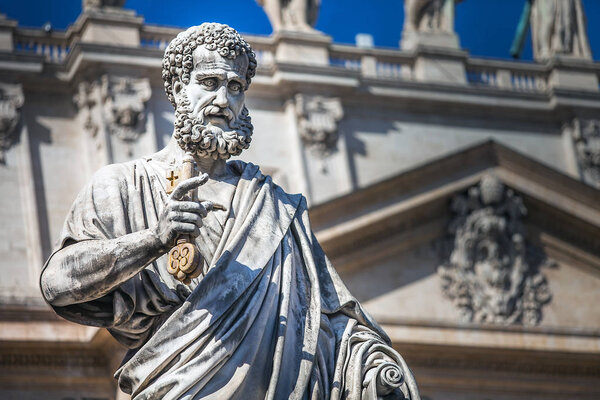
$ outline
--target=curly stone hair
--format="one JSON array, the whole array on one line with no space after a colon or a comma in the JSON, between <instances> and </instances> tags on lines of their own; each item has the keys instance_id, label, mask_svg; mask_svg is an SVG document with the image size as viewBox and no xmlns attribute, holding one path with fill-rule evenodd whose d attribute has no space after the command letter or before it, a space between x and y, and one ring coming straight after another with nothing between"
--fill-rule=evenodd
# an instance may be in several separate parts
<instances>
[{"instance_id":1,"label":"curly stone hair","mask_svg":"<svg viewBox=\"0 0 600 400\"><path fill-rule=\"evenodd\" d=\"M176 81L180 81L185 84L190 83L190 75L193 69L193 60L192 53L198 46L202 45L209 50L218 52L221 56L232 60L243 54L247 56L249 61L246 76L247 87L255 75L257 64L256 57L251 47L236 30L224 24L214 23L204 23L198 26L194 26L178 34L167 46L163 60L162 76L166 93L171 104L176 107L175 99L173 93L173 86Z\"/></svg>"}]
</instances>

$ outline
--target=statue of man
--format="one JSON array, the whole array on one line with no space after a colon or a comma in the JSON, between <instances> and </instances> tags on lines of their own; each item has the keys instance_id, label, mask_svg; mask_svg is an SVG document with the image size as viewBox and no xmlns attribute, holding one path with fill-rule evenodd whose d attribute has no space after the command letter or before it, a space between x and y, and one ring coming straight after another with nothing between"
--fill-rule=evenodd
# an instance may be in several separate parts
<instances>
[{"instance_id":1,"label":"statue of man","mask_svg":"<svg viewBox=\"0 0 600 400\"><path fill-rule=\"evenodd\" d=\"M245 104L245 93L256 71L256 58L250 46L234 29L222 24L206 23L181 32L167 47L163 62L163 77L167 96L175 108L176 117L173 138L164 149L148 157L100 169L78 196L67 218L58 248L49 258L40 276L43 296L60 316L78 323L107 328L116 339L130 349L116 375L120 388L134 399L375 399L380 398L419 399L415 381L403 360L391 347L387 336L346 289L317 242L310 228L305 198L287 194L253 164L228 160L249 146L253 128ZM166 255L183 235L192 239L201 255L200 273L183 279L170 273ZM199 175L181 181L169 196L167 175L191 154Z\"/></svg>"},{"instance_id":2,"label":"statue of man","mask_svg":"<svg viewBox=\"0 0 600 400\"><path fill-rule=\"evenodd\" d=\"M321 0L257 0L259 4L263 7L271 23L274 32L282 30L309 32L314 32L313 28L316 23L321 2Z\"/></svg>"},{"instance_id":3,"label":"statue of man","mask_svg":"<svg viewBox=\"0 0 600 400\"><path fill-rule=\"evenodd\" d=\"M455 4L463 0L405 0L405 16L404 31L409 32L449 33L454 33L454 11Z\"/></svg>"},{"instance_id":4,"label":"statue of man","mask_svg":"<svg viewBox=\"0 0 600 400\"><path fill-rule=\"evenodd\" d=\"M545 61L557 54L563 54L591 60L591 53L586 29L586 19L581 0L526 0L523 13L511 51L513 57L519 57L527 31L527 21L531 25L534 59L538 61Z\"/></svg>"},{"instance_id":5,"label":"statue of man","mask_svg":"<svg viewBox=\"0 0 600 400\"><path fill-rule=\"evenodd\" d=\"M584 58L592 58L586 30L586 19L583 10L581 0L533 0L531 14L531 24L534 56L536 60L544 60L555 54L565 54L577 56Z\"/></svg>"}]
</instances>

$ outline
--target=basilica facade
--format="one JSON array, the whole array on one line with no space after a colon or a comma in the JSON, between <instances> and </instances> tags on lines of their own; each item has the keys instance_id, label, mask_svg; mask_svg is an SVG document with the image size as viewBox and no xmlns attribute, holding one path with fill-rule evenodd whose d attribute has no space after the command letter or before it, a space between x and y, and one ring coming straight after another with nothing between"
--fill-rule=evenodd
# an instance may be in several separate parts
<instances>
[{"instance_id":1,"label":"basilica facade","mask_svg":"<svg viewBox=\"0 0 600 400\"><path fill-rule=\"evenodd\" d=\"M331 37L313 28L320 1L265 2L263 6L275 30L271 36L244 35L255 51L259 68L246 98L254 129L253 144L240 158L256 164L288 193L303 193L309 204L312 229L346 285L389 335L395 348L403 355L416 378L422 398L431 400L592 399L600 398L600 180L600 63L593 61L586 32L584 10L578 0L559 17L573 27L571 38L553 31L547 15L553 1L535 1L529 15L536 54L535 63L476 58L463 49L454 30L455 1L405 1L405 21L399 49L381 49L362 39L356 46L333 43ZM39 290L39 273L59 238L63 222L77 193L100 167L149 155L164 147L173 133L173 109L165 94L161 74L163 51L180 29L152 25L119 2L85 1L81 15L65 32L22 28L16 21L0 17L0 353L0 399L125 399L112 376L126 351L103 329L77 325L59 318L44 301Z\"/></svg>"}]
</instances>

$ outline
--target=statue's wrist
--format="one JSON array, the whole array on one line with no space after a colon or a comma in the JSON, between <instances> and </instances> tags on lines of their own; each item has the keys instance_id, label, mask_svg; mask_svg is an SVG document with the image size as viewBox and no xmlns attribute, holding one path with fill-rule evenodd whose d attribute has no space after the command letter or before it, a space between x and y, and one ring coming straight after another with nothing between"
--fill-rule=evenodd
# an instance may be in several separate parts
<instances>
[{"instance_id":1,"label":"statue's wrist","mask_svg":"<svg viewBox=\"0 0 600 400\"><path fill-rule=\"evenodd\" d=\"M159 234L153 229L147 229L147 242L150 249L156 252L158 256L160 256L168 252L170 248L169 244L164 242L161 238Z\"/></svg>"}]
</instances>

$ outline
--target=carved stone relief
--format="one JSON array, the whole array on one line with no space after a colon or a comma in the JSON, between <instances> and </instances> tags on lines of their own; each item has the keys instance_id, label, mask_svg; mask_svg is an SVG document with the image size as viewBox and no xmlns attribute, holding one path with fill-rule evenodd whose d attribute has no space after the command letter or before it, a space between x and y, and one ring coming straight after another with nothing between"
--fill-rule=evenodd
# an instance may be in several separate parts
<instances>
[{"instance_id":1,"label":"carved stone relief","mask_svg":"<svg viewBox=\"0 0 600 400\"><path fill-rule=\"evenodd\" d=\"M145 132L145 123L146 119L145 110L145 103L151 98L151 89L149 81L147 78L136 79L128 77L105 76L101 79L101 89L104 112L104 118L109 132L125 142L132 142L138 139L141 134Z\"/></svg>"},{"instance_id":2,"label":"carved stone relief","mask_svg":"<svg viewBox=\"0 0 600 400\"><path fill-rule=\"evenodd\" d=\"M15 144L18 138L15 131L20 118L20 109L23 105L24 101L24 97L21 85L5 84L0 84L0 163L5 165L5 153L11 146Z\"/></svg>"},{"instance_id":3,"label":"carved stone relief","mask_svg":"<svg viewBox=\"0 0 600 400\"><path fill-rule=\"evenodd\" d=\"M339 98L328 98L321 96L310 96L299 94L295 97L296 103L296 110L298 118L298 127L300 136L306 147L316 155L320 157L325 157L334 152L337 148L337 143L339 135L338 130L338 122L343 118L343 108Z\"/></svg>"},{"instance_id":4,"label":"carved stone relief","mask_svg":"<svg viewBox=\"0 0 600 400\"><path fill-rule=\"evenodd\" d=\"M450 249L449 256L438 268L438 274L441 279L443 292L460 310L462 319L466 322L489 323L506 325L511 324L536 325L542 320L542 306L550 301L551 297L546 279L539 269L543 264L550 264L540 250L528 244L525 238L525 230L521 221L527 211L520 196L504 186L496 176L486 174L477 185L470 188L467 193L455 196L452 201L451 208L453 216L448 229L451 236L448 242Z\"/></svg>"},{"instance_id":5,"label":"carved stone relief","mask_svg":"<svg viewBox=\"0 0 600 400\"><path fill-rule=\"evenodd\" d=\"M572 132L574 143L576 157L584 182L600 190L600 120L585 120L575 119L573 123Z\"/></svg>"}]
</instances>

